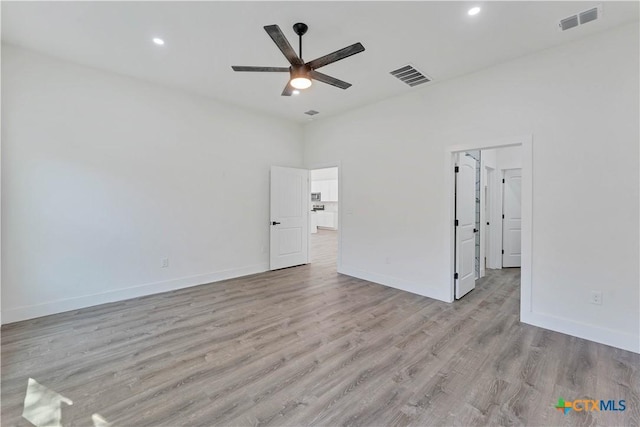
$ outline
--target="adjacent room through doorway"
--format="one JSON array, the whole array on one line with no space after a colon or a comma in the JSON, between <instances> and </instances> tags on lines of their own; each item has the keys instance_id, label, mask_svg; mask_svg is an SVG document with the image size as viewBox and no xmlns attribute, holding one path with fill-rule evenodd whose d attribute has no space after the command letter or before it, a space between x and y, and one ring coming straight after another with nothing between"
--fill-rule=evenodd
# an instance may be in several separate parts
<instances>
[{"instance_id":1,"label":"adjacent room through doorway","mask_svg":"<svg viewBox=\"0 0 640 427\"><path fill-rule=\"evenodd\" d=\"M338 167L330 167L310 170L309 176L310 182L310 257L311 263L333 264L335 266L337 262L339 218L339 180Z\"/></svg>"},{"instance_id":2,"label":"adjacent room through doorway","mask_svg":"<svg viewBox=\"0 0 640 427\"><path fill-rule=\"evenodd\" d=\"M521 207L522 157L522 146L498 147L497 148L468 150L455 153L454 208L454 254L455 270L454 275L455 299L459 299L475 288L486 275L494 279L500 277L500 271L504 268L521 268L521 227L522 220ZM511 272L508 276L519 278L519 272Z\"/></svg>"}]
</instances>

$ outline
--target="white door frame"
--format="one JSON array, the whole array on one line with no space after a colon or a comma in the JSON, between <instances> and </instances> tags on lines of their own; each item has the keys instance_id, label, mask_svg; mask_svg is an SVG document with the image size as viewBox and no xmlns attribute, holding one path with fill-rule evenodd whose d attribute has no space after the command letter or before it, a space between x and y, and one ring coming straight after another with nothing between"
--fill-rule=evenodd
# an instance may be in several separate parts
<instances>
[{"instance_id":1,"label":"white door frame","mask_svg":"<svg viewBox=\"0 0 640 427\"><path fill-rule=\"evenodd\" d=\"M533 202L532 204L533 184L532 173L533 159L532 155L533 147L533 136L529 134L513 137L465 143L449 147L445 152L446 184L448 190L446 193L449 222L449 230L445 247L449 250L450 292L449 302L454 302L455 283L454 276L455 270L454 243L454 208L455 204L454 189L455 176L454 169L456 153L465 151L497 148L513 146L522 146L522 255L521 278L521 308L520 313L521 319L530 317L532 310L531 302L532 288L531 276L532 266L532 235L533 229L532 218Z\"/></svg>"},{"instance_id":2,"label":"white door frame","mask_svg":"<svg viewBox=\"0 0 640 427\"><path fill-rule=\"evenodd\" d=\"M339 197L338 204L338 242L337 265L337 270L340 274L342 266L342 234L344 211L345 201L342 179L342 167L340 161L334 161L332 162L326 162L314 163L307 166L310 175L311 170L322 169L337 167L338 169L338 193ZM310 239L309 240L309 255L310 263L312 257ZM310 209L308 213L310 216ZM309 179L311 183L311 177Z\"/></svg>"}]
</instances>

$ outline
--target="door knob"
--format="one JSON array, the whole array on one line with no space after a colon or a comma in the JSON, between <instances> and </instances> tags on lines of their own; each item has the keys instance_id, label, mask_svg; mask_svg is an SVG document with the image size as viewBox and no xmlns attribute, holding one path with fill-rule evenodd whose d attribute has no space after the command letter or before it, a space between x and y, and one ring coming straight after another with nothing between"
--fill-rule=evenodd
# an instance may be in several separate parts
<instances>
[{"instance_id":1,"label":"door knob","mask_svg":"<svg viewBox=\"0 0 640 427\"><path fill-rule=\"evenodd\" d=\"M474 228L473 231L474 233L478 232L478 230Z\"/></svg>"},{"instance_id":2,"label":"door knob","mask_svg":"<svg viewBox=\"0 0 640 427\"><path fill-rule=\"evenodd\" d=\"M282 224L279 222L273 221L272 224L273 225L275 226L276 225Z\"/></svg>"}]
</instances>

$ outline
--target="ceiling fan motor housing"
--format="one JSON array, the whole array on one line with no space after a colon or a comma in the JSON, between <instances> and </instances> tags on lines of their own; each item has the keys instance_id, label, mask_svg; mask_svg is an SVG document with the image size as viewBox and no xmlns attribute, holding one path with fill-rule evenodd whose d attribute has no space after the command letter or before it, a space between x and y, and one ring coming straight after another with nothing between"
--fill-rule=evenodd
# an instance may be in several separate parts
<instances>
[{"instance_id":1,"label":"ceiling fan motor housing","mask_svg":"<svg viewBox=\"0 0 640 427\"><path fill-rule=\"evenodd\" d=\"M311 68L306 64L302 64L304 65L291 65L290 68L290 73L291 79L299 77L309 78L309 71L311 71Z\"/></svg>"}]
</instances>

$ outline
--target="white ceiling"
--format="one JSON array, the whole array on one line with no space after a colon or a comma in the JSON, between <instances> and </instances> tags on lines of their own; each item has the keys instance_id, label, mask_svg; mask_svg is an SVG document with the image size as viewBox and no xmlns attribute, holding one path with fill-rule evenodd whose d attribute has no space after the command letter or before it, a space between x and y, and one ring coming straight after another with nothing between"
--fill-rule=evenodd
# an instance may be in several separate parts
<instances>
[{"instance_id":1,"label":"white ceiling","mask_svg":"<svg viewBox=\"0 0 640 427\"><path fill-rule=\"evenodd\" d=\"M285 118L303 122L310 118L302 113L312 108L319 111L316 120L383 99L413 91L520 56L638 20L638 2L604 2L603 18L562 33L557 27L558 20L593 7L600 2L494 2L472 1L450 2L75 2L10 2L2 1L2 40L6 42L44 52L76 62L203 94L220 100ZM309 24L309 30L303 41L303 54L306 61L360 41L367 51L319 69L324 73L352 83L351 89L343 90L318 82L298 96L286 97L279 96L289 76L283 73L235 73L230 65L288 66L287 61L263 29L265 25L278 24L297 51L297 40L291 26L297 22ZM389 72L409 62L435 81L412 89L391 76ZM471 17L465 12L476 4L483 8L479 15ZM151 42L152 37L162 37L167 44L158 47Z\"/></svg>"}]
</instances>

